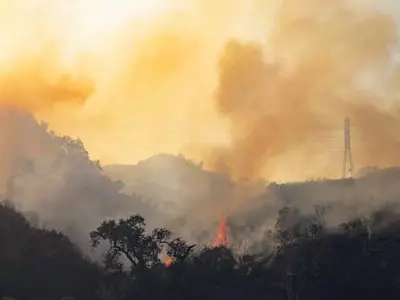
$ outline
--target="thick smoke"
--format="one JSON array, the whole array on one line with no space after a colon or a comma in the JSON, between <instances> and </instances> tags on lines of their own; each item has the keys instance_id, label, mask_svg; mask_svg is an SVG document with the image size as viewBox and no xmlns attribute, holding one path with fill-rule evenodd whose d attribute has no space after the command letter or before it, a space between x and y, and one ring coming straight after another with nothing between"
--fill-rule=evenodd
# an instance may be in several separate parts
<instances>
[{"instance_id":1,"label":"thick smoke","mask_svg":"<svg viewBox=\"0 0 400 300\"><path fill-rule=\"evenodd\" d=\"M392 17L373 8L371 4L358 6L345 1L289 1L282 1L274 26L269 33L265 44L232 40L225 47L219 65L219 84L215 96L216 107L220 114L229 121L232 140L230 146L212 151L211 160L215 169L228 173L234 178L256 179L264 175L271 176L282 166L276 162L280 159L291 161L286 155L288 150L299 148L312 153L314 145L306 143L309 138L342 129L344 117L349 117L351 121L353 153L358 166L372 165L382 167L394 166L399 163L396 153L399 143L399 82L396 49L398 45L398 35L396 23ZM287 205L299 210L298 217L313 218L318 207L324 207L327 225L331 228L359 215L366 218L370 213L383 207L385 203L397 203L396 173L387 175L364 178L354 183L325 181L297 186L269 187L266 193L255 200L233 197L234 202L240 201L239 209L227 206L233 218L230 222L238 240L262 241L266 239L265 233L273 229L280 209ZM331 165L336 165L336 170L331 167L322 169L318 176L336 176L340 174L341 160L331 161ZM316 163L311 155L305 159L312 165ZM326 151L331 146L327 142ZM325 161L331 159L327 154Z\"/></svg>"},{"instance_id":2,"label":"thick smoke","mask_svg":"<svg viewBox=\"0 0 400 300\"><path fill-rule=\"evenodd\" d=\"M57 129L82 134L86 142L109 160L132 161L160 151L174 151L195 141L212 152L197 151L208 165L234 179L271 178L285 164L291 172L295 165L286 152L294 148L310 151L314 148L306 141L314 135L341 129L345 116L351 119L353 151L357 166L374 165L383 167L398 164L397 147L400 143L399 126L399 66L396 60L397 28L392 16L383 14L370 3L353 1L303 0L271 1L267 4L251 1L261 11L253 15L244 1L225 1L190 1L191 10L163 18L153 26L127 22L104 30L104 43L100 42L104 29L96 32L96 13L76 19L79 26L47 30L59 22L45 18L37 44L32 41L35 31L29 30L16 44L22 52L1 58L0 85L0 105L17 107L49 120ZM19 110L1 109L0 147L3 166L0 171L0 186L5 197L11 198L20 210L39 212L39 222L62 229L82 245L86 245L88 232L96 227L102 219L141 213L151 221L149 225L168 226L187 239L201 234L199 227L210 231L221 215L239 215L236 227L246 227L242 237L251 231L250 218L259 229L254 234L254 239L259 240L266 229L272 229L280 207L287 202L287 195L295 191L296 206L307 215L319 201L339 207L331 216L330 222L334 225L351 216L345 214L347 202L352 203L352 215L373 195L387 192L387 186L379 185L365 192L369 182L350 190L340 186L337 191L323 184L316 187L304 186L306 193L295 189L281 193L270 189L255 200L249 200L264 191L262 184L234 183L215 174L205 176L203 188L186 190L183 197L179 187L173 193L183 202L192 196L193 200L184 204L175 219L169 220L137 199L121 193L119 184L111 181L89 158L88 154L79 142L50 133L45 125L39 126L32 116ZM333 176L340 173L341 157L336 163L328 154L322 162L306 156L307 163L320 170L318 176ZM224 120L229 126L230 146L215 148L209 140L225 140ZM263 13L274 7L273 24L259 32L259 28L265 26ZM64 114L69 105L75 105L76 119ZM77 57L88 49L89 54L80 64ZM101 112L95 123L88 112ZM391 185L391 200L397 196L397 190ZM216 53L223 48L218 67ZM62 20L73 20L76 14L72 13ZM191 184L196 183L202 175L195 175ZM257 39L252 36L253 29L257 29ZM54 35L56 48L50 47ZM111 124L104 122L108 117L114 120ZM385 201L384 197L375 200L378 204ZM0 33L14 32L11 27Z\"/></svg>"},{"instance_id":3,"label":"thick smoke","mask_svg":"<svg viewBox=\"0 0 400 300\"><path fill-rule=\"evenodd\" d=\"M31 1L32 10L20 10L23 0L2 2L2 13L5 19L0 28L2 52L0 56L0 81L5 87L0 94L2 101L37 111L36 116L46 119L54 130L82 138L92 155L105 163L132 163L159 152L182 153L197 161L204 160L209 166L222 170L230 169L233 177L286 179L337 175L341 157L328 152L330 148L342 148L342 120L348 115L354 128L354 155L357 165L376 164L382 166L397 163L395 152L398 138L391 128L395 127L398 90L398 69L396 61L397 31L394 14L385 15L374 1L278 0L265 1L221 0L160 1L150 0L143 4L132 1L104 1L99 4L93 2L70 1L57 5L49 5L39 0ZM385 159L374 154L376 139L384 142ZM380 120L380 115L394 120L389 124L384 120L371 131L369 119ZM317 150L323 153L310 162L307 155ZM73 110L64 108L73 103L81 103L85 103ZM290 151L303 151L302 157L292 157ZM324 139L332 133L338 137L335 142ZM223 148L211 153L203 148ZM360 110L371 111L368 119ZM320 148L316 149L313 139L319 140ZM224 43L220 65L216 67ZM104 137L115 142L105 144Z\"/></svg>"},{"instance_id":4,"label":"thick smoke","mask_svg":"<svg viewBox=\"0 0 400 300\"><path fill-rule=\"evenodd\" d=\"M277 220L286 208L289 213L285 216L287 223L285 228L290 229L300 225L302 230L313 222L319 222L328 230L335 231L344 223L356 219L361 219L367 226L371 226L371 218L376 212L389 211L395 213L399 211L399 200L400 190L398 184L400 177L400 167L381 170L373 169L354 180L324 180L281 185L271 184L262 195L249 201L240 211L233 212L230 216L229 221L231 228L233 242L243 247L245 245L257 248L261 250L273 245L274 241L270 233L274 233ZM380 223L392 222L383 218Z\"/></svg>"},{"instance_id":5,"label":"thick smoke","mask_svg":"<svg viewBox=\"0 0 400 300\"><path fill-rule=\"evenodd\" d=\"M15 109L2 108L0 112L0 143L1 155L0 184L1 198L10 200L14 203L17 209L27 214L35 225L56 228L65 232L86 251L90 249L88 238L89 232L97 227L103 219L125 217L136 212L148 217L149 211L147 206L139 200L125 195L121 193L121 183L111 181L102 171L97 163L91 161L82 143L78 140L74 140L66 136L58 136L49 131L45 123L40 124L28 113Z\"/></svg>"},{"instance_id":6,"label":"thick smoke","mask_svg":"<svg viewBox=\"0 0 400 300\"><path fill-rule=\"evenodd\" d=\"M11 64L9 68L3 68L0 72L0 83L1 87L0 96L0 105L5 106L12 106L32 112L37 113L48 112L58 105L72 105L81 107L94 91L94 86L90 79L84 76L71 73L60 67L61 64L57 57L47 57L41 58L33 58L18 60Z\"/></svg>"},{"instance_id":7,"label":"thick smoke","mask_svg":"<svg viewBox=\"0 0 400 300\"><path fill-rule=\"evenodd\" d=\"M229 120L232 139L231 146L216 152L217 169L222 167L236 178L243 177L253 179L263 175L274 174L277 158L290 159L284 156L288 150L302 147L311 152L313 145L307 145L307 139L319 133L324 133L342 128L344 118L348 116L354 126L354 154L358 165L369 165L388 166L399 162L396 152L400 137L397 133L400 119L398 112L399 67L395 59L395 51L398 43L397 28L391 16L383 14L369 5L355 6L346 1L307 1L285 0L281 3L273 29L269 32L266 45L231 41L226 46L219 64L219 85L215 96L218 112ZM322 176L332 176L332 168L321 172Z\"/></svg>"}]
</instances>

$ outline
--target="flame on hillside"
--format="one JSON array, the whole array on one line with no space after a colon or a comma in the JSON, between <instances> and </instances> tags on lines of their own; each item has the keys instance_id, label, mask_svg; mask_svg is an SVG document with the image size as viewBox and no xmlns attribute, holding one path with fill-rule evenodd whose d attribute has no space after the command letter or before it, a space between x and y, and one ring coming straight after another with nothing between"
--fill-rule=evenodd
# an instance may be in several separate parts
<instances>
[{"instance_id":1,"label":"flame on hillside","mask_svg":"<svg viewBox=\"0 0 400 300\"><path fill-rule=\"evenodd\" d=\"M227 229L226 218L224 217L220 220L220 224L218 228L217 235L215 242L212 245L212 247L222 247L220 246L226 247L228 244L227 233Z\"/></svg>"},{"instance_id":2,"label":"flame on hillside","mask_svg":"<svg viewBox=\"0 0 400 300\"><path fill-rule=\"evenodd\" d=\"M173 262L173 258L169 256L168 255L164 261L164 265L167 267L170 266Z\"/></svg>"},{"instance_id":3,"label":"flame on hillside","mask_svg":"<svg viewBox=\"0 0 400 300\"><path fill-rule=\"evenodd\" d=\"M228 245L227 231L228 229L226 222L226 218L225 217L221 218L217 233L217 235L215 241L210 245L215 248L218 247L227 247ZM165 267L169 267L174 261L173 257L167 255L163 263Z\"/></svg>"}]
</instances>

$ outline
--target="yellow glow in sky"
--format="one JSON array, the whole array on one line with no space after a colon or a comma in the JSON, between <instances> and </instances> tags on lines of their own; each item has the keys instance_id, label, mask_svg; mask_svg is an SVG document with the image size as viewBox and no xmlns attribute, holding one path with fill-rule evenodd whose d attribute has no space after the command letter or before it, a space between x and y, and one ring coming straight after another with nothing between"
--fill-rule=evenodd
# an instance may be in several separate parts
<instances>
[{"instance_id":1,"label":"yellow glow in sky","mask_svg":"<svg viewBox=\"0 0 400 300\"><path fill-rule=\"evenodd\" d=\"M224 13L226 0L215 3L211 1L151 0L142 1L124 0L113 1L109 0L11 0L0 2L0 84L6 88L0 91L0 102L19 104L34 112L37 117L47 120L56 132L82 138L93 157L105 163L132 163L156 153L165 152L179 153L185 149L195 149L194 144L219 144L228 142L226 127L215 111L212 97L216 84L217 63L222 46L228 36L243 28L238 26L231 30L228 20L239 13L238 7ZM70 106L68 101L60 101L65 91L54 88L66 74L73 89L86 95L86 101L77 106Z\"/></svg>"},{"instance_id":2,"label":"yellow glow in sky","mask_svg":"<svg viewBox=\"0 0 400 300\"><path fill-rule=\"evenodd\" d=\"M219 61L226 43L232 38L247 42L256 41L264 44L267 52L273 50L278 58L283 57L287 62L304 60L312 66L317 65L318 54L331 52L313 43L319 40L324 41L324 32L317 29L303 32L300 27L284 23L285 19L297 14L312 13L314 9L333 8L340 12L343 1L334 2L325 0L102 0L4 0L0 2L0 104L16 104L33 112L37 118L46 120L56 132L81 138L94 159L100 159L103 164L118 163L133 163L160 152L178 153L183 152L196 160L204 159L204 149L231 144L230 121L220 115L216 109L215 94L218 84ZM352 39L347 39L343 32L338 18L331 22L330 32L335 39L352 49L358 49ZM283 3L290 9L282 13L279 9ZM391 38L389 33L378 41L385 46L385 38ZM273 27L279 17L283 28ZM277 105L281 93L270 102ZM384 48L376 47L377 59ZM299 174L305 169L299 164ZM309 41L307 45L301 42L304 38ZM355 67L358 60L351 57ZM280 31L285 32L285 36L279 36ZM328 49L337 49L336 44ZM305 84L300 80L299 87ZM323 80L323 76L314 77Z\"/></svg>"}]
</instances>

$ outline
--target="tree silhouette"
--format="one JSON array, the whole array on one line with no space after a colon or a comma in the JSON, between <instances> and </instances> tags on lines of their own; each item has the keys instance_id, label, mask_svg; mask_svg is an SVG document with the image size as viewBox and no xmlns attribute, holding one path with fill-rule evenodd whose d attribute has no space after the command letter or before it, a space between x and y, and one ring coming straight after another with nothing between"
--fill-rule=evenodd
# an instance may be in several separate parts
<instances>
[{"instance_id":1,"label":"tree silhouette","mask_svg":"<svg viewBox=\"0 0 400 300\"><path fill-rule=\"evenodd\" d=\"M125 219L121 219L117 222L113 220L109 221L105 221L94 231L90 235L93 247L97 247L101 241L106 241L110 244L105 256L105 261L106 265L121 269L122 265L119 259L122 254L130 261L131 267L148 268L161 263L159 256L164 248L167 247L167 254L180 261L185 260L195 245L188 246L187 243L178 238L172 240L172 234L169 230L161 228L156 228L149 234L146 233L145 226L145 221L143 217L139 215L135 215Z\"/></svg>"}]
</instances>

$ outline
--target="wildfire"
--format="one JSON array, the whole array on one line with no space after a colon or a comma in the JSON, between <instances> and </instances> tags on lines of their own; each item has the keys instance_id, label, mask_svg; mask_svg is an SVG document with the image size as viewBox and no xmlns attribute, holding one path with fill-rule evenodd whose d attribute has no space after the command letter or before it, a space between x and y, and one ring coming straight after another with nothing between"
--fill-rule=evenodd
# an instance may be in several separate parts
<instances>
[{"instance_id":1,"label":"wildfire","mask_svg":"<svg viewBox=\"0 0 400 300\"><path fill-rule=\"evenodd\" d=\"M170 266L173 262L173 258L169 256L168 255L164 261L164 265L167 267Z\"/></svg>"},{"instance_id":2,"label":"wildfire","mask_svg":"<svg viewBox=\"0 0 400 300\"><path fill-rule=\"evenodd\" d=\"M217 236L215 241L212 245L212 247L219 247L223 246L225 247L228 245L227 232L226 218L224 217L223 217L220 222L220 224L217 232Z\"/></svg>"}]
</instances>

